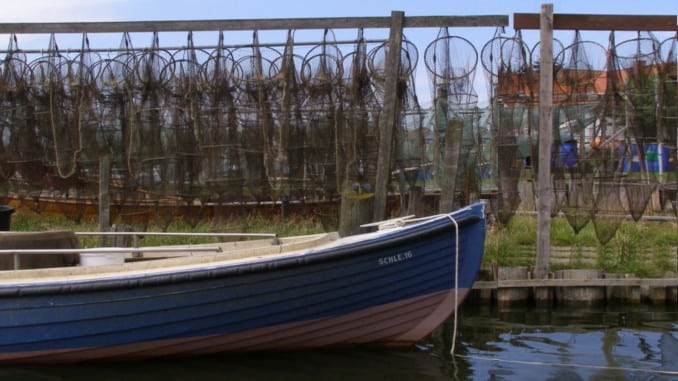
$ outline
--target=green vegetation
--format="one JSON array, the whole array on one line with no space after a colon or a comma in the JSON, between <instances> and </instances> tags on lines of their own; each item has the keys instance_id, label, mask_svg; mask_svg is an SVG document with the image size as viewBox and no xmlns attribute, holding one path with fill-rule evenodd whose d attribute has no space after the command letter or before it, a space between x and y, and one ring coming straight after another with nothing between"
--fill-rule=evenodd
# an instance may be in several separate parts
<instances>
[{"instance_id":1,"label":"green vegetation","mask_svg":"<svg viewBox=\"0 0 678 381\"><path fill-rule=\"evenodd\" d=\"M193 226L180 218L174 218L166 230L171 232L218 233L275 233L281 237L295 235L313 234L325 231L321 222L316 219L306 219L295 217L285 219L278 215L269 215L253 214L246 217L240 215L202 221ZM30 209L18 209L12 216L11 229L15 231L38 231L63 229L84 232L95 232L99 230L98 221L96 217L85 218L78 224L62 215L54 214L37 214ZM177 244L194 244L215 242L219 240L232 240L237 238L181 237L169 237L147 236L138 241L140 246L147 246ZM91 247L99 245L99 238L95 236L85 236L80 239L83 247ZM159 227L149 224L147 231L162 231Z\"/></svg>"},{"instance_id":2,"label":"green vegetation","mask_svg":"<svg viewBox=\"0 0 678 381\"><path fill-rule=\"evenodd\" d=\"M678 257L678 225L674 222L640 221L642 222L624 221L613 239L605 245L600 245L596 237L594 229L591 222L576 235L564 218L553 218L551 222L550 238L552 247L571 247L569 258L566 264L553 264L554 250L551 255L553 270L564 268L596 268L612 273L630 273L640 276L655 277L662 276L668 271L676 271L676 261ZM536 252L536 218L529 216L514 216L505 228L491 227L487 236L484 261L489 262L494 261L501 266L534 266ZM587 260L584 254L586 250L594 252L596 258Z\"/></svg>"}]
</instances>

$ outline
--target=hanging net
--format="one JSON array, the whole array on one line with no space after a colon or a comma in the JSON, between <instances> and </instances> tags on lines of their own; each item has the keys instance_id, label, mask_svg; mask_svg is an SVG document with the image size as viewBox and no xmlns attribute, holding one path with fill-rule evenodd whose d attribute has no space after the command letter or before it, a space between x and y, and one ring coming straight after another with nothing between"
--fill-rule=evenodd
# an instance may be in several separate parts
<instances>
[{"instance_id":1,"label":"hanging net","mask_svg":"<svg viewBox=\"0 0 678 381\"><path fill-rule=\"evenodd\" d=\"M213 51L203 64L202 71L205 78L204 84L202 110L205 121L201 124L197 139L202 157L202 174L207 192L203 200L220 203L240 201L243 195L244 177L242 165L243 159L243 148L240 137L242 132L238 129L238 122L237 103L239 80L242 76L241 70L232 54L231 50L224 47L224 33L220 32L217 48Z\"/></svg>"},{"instance_id":2,"label":"hanging net","mask_svg":"<svg viewBox=\"0 0 678 381\"><path fill-rule=\"evenodd\" d=\"M620 83L626 100L625 105L625 115L628 126L628 133L623 149L625 154L621 169L627 172L625 187L629 211L636 221L641 218L660 180L659 159L661 147L659 138L663 133L659 119L657 104L661 104L659 87L655 86L656 69L659 65L659 42L650 34L643 34L639 33L637 38L621 42L615 46L616 62L622 76Z\"/></svg>"},{"instance_id":3,"label":"hanging net","mask_svg":"<svg viewBox=\"0 0 678 381\"><path fill-rule=\"evenodd\" d=\"M30 94L32 70L28 64L26 55L19 50L16 35L11 35L7 54L2 62L0 81L0 110L3 116L0 120L0 127L3 136L10 139L0 139L1 148L0 155L1 176L5 187L2 192L8 195L13 193L23 202L26 196L41 192L42 188L41 169L41 160L43 156L42 146L36 144L37 136L32 117L34 110Z\"/></svg>"},{"instance_id":4,"label":"hanging net","mask_svg":"<svg viewBox=\"0 0 678 381\"><path fill-rule=\"evenodd\" d=\"M660 58L658 74L659 83L658 90L658 115L657 120L658 126L658 142L662 143L661 160L657 164L661 164L662 174L660 178L660 200L662 208L668 207L673 209L674 214L678 214L677 206L678 172L678 152L677 148L678 136L678 61L678 36L673 36L663 41L660 46Z\"/></svg>"},{"instance_id":5,"label":"hanging net","mask_svg":"<svg viewBox=\"0 0 678 381\"><path fill-rule=\"evenodd\" d=\"M529 66L529 49L518 32L514 37L496 36L483 46L481 53L481 62L487 74L489 89L491 96L491 127L494 147L496 147L496 170L495 179L497 186L497 200L496 205L493 209L498 221L503 224L507 224L513 216L521 201L518 185L526 157L531 149L524 149L526 142L521 140L527 125L526 106L530 98L529 77L525 75Z\"/></svg>"},{"instance_id":6,"label":"hanging net","mask_svg":"<svg viewBox=\"0 0 678 381\"><path fill-rule=\"evenodd\" d=\"M559 181L565 181L567 194L562 207L563 212L574 231L578 232L590 221L592 208L595 202L594 188L597 164L589 158L588 136L596 118L595 110L600 103L603 92L600 88L599 80L605 72L606 62L606 49L598 43L582 39L581 35L577 30L573 42L559 53L555 60L559 64L554 71L554 103L558 104L558 116L559 126L554 138L554 177ZM562 190L562 185L556 188Z\"/></svg>"},{"instance_id":7,"label":"hanging net","mask_svg":"<svg viewBox=\"0 0 678 381\"><path fill-rule=\"evenodd\" d=\"M327 198L335 198L339 193L339 188L336 162L337 130L340 122L341 108L341 87L343 75L343 56L336 44L334 34L331 30L325 30L321 43L315 46L304 56L300 76L306 94L303 105L307 118L305 148L305 157L309 164L308 169L309 186L314 190L316 197Z\"/></svg>"},{"instance_id":8,"label":"hanging net","mask_svg":"<svg viewBox=\"0 0 678 381\"><path fill-rule=\"evenodd\" d=\"M372 194L377 172L376 164L378 153L378 116L375 111L379 109L379 101L374 91L368 54L368 45L363 34L363 30L359 30L357 38L357 42L353 53L343 56L343 90L342 94L344 109L347 114L346 120L337 131L338 183L348 185L350 194L355 197ZM342 189L342 195L346 194L348 190Z\"/></svg>"},{"instance_id":9,"label":"hanging net","mask_svg":"<svg viewBox=\"0 0 678 381\"><path fill-rule=\"evenodd\" d=\"M474 87L476 69L479 59L478 51L467 39L457 36L450 36L447 28L441 28L436 39L429 44L424 53L424 59L431 81L434 103L434 145L437 150L433 163L433 172L440 187L441 195L440 212L448 212L459 206L458 198L468 200L471 194L478 195L480 183L476 166L479 149L477 138L477 124L478 119L477 108L478 97Z\"/></svg>"}]
</instances>

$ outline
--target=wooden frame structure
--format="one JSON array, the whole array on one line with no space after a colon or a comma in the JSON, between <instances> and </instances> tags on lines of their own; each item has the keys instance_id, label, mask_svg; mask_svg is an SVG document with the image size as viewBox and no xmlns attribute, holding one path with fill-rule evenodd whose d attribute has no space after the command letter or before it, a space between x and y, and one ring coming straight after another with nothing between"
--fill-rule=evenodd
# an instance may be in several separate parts
<instances>
[{"instance_id":1,"label":"wooden frame structure","mask_svg":"<svg viewBox=\"0 0 678 381\"><path fill-rule=\"evenodd\" d=\"M403 17L402 28L439 27L463 27L508 26L508 16L500 15L476 16L418 16L404 17L404 12L398 11L393 11L391 17L309 18L266 19L220 20L179 20L169 21L91 22L39 23L0 23L0 33L30 34L51 33L85 33L161 32L208 31L264 30L339 29L375 28L391 28L393 18Z\"/></svg>"},{"instance_id":2,"label":"wooden frame structure","mask_svg":"<svg viewBox=\"0 0 678 381\"><path fill-rule=\"evenodd\" d=\"M379 119L380 140L378 170L376 181L373 220L384 220L386 210L387 186L390 176L389 165L392 155L392 141L396 120L396 89L403 32L405 28L463 27L508 27L508 16L500 15L474 16L420 16L406 17L402 11L393 11L390 17L353 17L230 20L197 20L110 22L26 23L0 23L0 33L30 34L51 33L94 33L141 32L270 30L385 28L389 29L389 48L388 65L385 74L386 88L383 113L386 117ZM553 14L553 5L544 3L540 14L518 13L513 14L513 28L518 29L541 29L541 68L551 68L553 60L553 30L627 30L678 31L676 15L602 15L580 14ZM540 277L547 273L549 240L548 233L550 226L550 166L540 166L539 181L540 196L539 201L537 271ZM552 107L553 69L540 71L540 162L549 162L551 149L550 134L552 130Z\"/></svg>"},{"instance_id":3,"label":"wooden frame structure","mask_svg":"<svg viewBox=\"0 0 678 381\"><path fill-rule=\"evenodd\" d=\"M678 31L677 20L677 16L663 15L602 15L580 14L553 14L552 30L585 30L608 31L640 31L644 30L659 31ZM540 29L540 14L519 13L515 13L513 17L513 23L514 29Z\"/></svg>"},{"instance_id":4,"label":"wooden frame structure","mask_svg":"<svg viewBox=\"0 0 678 381\"><path fill-rule=\"evenodd\" d=\"M387 199L387 188L390 176L389 164L392 159L392 144L397 116L397 86L400 64L403 32L405 28L470 27L508 27L508 16L502 15L472 16L420 16L406 17L402 11L392 11L390 17L312 18L229 20L157 21L111 22L26 23L0 23L0 33L29 34L52 33L104 33L149 32L206 31L280 30L385 28L389 29L387 65L385 72L385 95L383 111L384 118L380 118L379 127L380 138L375 189L373 219L377 221L385 219Z\"/></svg>"},{"instance_id":5,"label":"wooden frame structure","mask_svg":"<svg viewBox=\"0 0 678 381\"><path fill-rule=\"evenodd\" d=\"M678 31L677 15L625 15L553 14L553 4L542 4L540 14L515 13L513 17L514 29L540 29L540 58L539 107L539 161L543 163L550 163L553 125L552 113L553 107L553 30L636 31L640 30L663 31ZM537 228L537 253L534 279L546 279L549 273L550 241L550 218L552 199L551 170L549 165L539 165L538 184L539 193L537 209L538 213ZM544 288L535 293L538 304L549 299L548 290Z\"/></svg>"}]
</instances>

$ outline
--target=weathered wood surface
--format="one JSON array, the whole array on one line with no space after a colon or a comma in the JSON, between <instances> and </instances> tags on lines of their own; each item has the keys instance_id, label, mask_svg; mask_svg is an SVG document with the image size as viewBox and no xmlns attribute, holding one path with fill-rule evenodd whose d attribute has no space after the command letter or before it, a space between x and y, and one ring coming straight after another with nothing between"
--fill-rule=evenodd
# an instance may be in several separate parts
<instances>
[{"instance_id":1,"label":"weathered wood surface","mask_svg":"<svg viewBox=\"0 0 678 381\"><path fill-rule=\"evenodd\" d=\"M379 121L379 141L377 165L377 171L375 183L373 221L383 220L386 214L387 185L391 176L390 170L393 153L393 141L395 134L397 118L399 114L398 79L400 73L404 18L404 12L393 12L391 19L388 47L386 59L384 90L383 109Z\"/></svg>"},{"instance_id":2,"label":"weathered wood surface","mask_svg":"<svg viewBox=\"0 0 678 381\"><path fill-rule=\"evenodd\" d=\"M538 141L539 147L538 154L540 163L550 163L553 137L553 12L553 4L543 4L541 10L540 19L540 60L539 87L539 130ZM546 278L549 272L550 240L550 215L552 207L552 193L551 170L550 165L538 165L538 185L539 189L537 227L537 252L535 268L535 277L541 279Z\"/></svg>"},{"instance_id":3,"label":"weathered wood surface","mask_svg":"<svg viewBox=\"0 0 678 381\"><path fill-rule=\"evenodd\" d=\"M667 287L678 287L678 277L672 278L636 278L611 278L589 279L529 279L511 280L489 281L478 281L474 282L473 289L493 289L516 288L549 287L595 287L628 286Z\"/></svg>"},{"instance_id":4,"label":"weathered wood surface","mask_svg":"<svg viewBox=\"0 0 678 381\"><path fill-rule=\"evenodd\" d=\"M584 14L553 14L553 29L560 30L571 30L632 31L644 30L657 31L677 31L677 15L606 15ZM514 29L540 29L540 14L522 13L515 13L513 16L513 23Z\"/></svg>"},{"instance_id":5,"label":"weathered wood surface","mask_svg":"<svg viewBox=\"0 0 678 381\"><path fill-rule=\"evenodd\" d=\"M184 20L160 21L85 22L33 23L0 23L0 33L32 34L37 33L102 33L147 32L214 31L257 30L321 29L390 28L392 17L337 17L335 18L301 18L267 19L219 20ZM404 28L435 27L451 27L508 26L508 15L480 15L478 16L417 16L407 17L404 21Z\"/></svg>"}]
</instances>

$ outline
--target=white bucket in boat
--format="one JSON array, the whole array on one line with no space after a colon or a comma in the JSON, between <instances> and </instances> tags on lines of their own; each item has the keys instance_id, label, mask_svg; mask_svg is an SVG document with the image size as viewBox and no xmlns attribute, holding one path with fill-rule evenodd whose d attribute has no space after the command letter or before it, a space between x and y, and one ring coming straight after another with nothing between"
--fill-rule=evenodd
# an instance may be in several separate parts
<instances>
[{"instance_id":1,"label":"white bucket in boat","mask_svg":"<svg viewBox=\"0 0 678 381\"><path fill-rule=\"evenodd\" d=\"M126 254L121 252L116 253L96 252L89 252L85 253L80 253L80 266L97 266L104 265L123 264Z\"/></svg>"}]
</instances>

